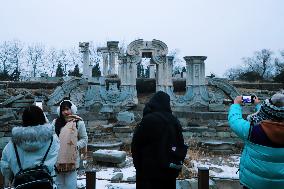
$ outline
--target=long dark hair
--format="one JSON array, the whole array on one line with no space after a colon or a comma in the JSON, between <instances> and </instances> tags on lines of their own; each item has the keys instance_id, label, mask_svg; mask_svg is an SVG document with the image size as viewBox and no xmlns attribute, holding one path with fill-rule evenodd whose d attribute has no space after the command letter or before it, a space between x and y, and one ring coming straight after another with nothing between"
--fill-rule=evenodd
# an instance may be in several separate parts
<instances>
[{"instance_id":1,"label":"long dark hair","mask_svg":"<svg viewBox=\"0 0 284 189\"><path fill-rule=\"evenodd\" d=\"M60 105L60 112L58 117L55 122L55 133L59 136L61 130L63 126L64 127L66 123L66 121L63 115L62 114L62 110L67 107L71 109L72 104L70 103L72 102L67 101L63 101Z\"/></svg>"},{"instance_id":2,"label":"long dark hair","mask_svg":"<svg viewBox=\"0 0 284 189\"><path fill-rule=\"evenodd\" d=\"M42 109L37 106L33 105L30 106L26 108L25 109L22 115L22 122L24 127L31 126L33 126L42 125L46 123L46 119L42 110Z\"/></svg>"}]
</instances>

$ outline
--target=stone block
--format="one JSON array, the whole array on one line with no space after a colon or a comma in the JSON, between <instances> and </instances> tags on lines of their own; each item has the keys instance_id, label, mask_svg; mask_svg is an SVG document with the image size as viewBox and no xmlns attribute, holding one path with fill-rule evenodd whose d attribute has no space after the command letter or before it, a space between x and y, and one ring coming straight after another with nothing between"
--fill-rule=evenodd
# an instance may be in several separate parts
<instances>
[{"instance_id":1,"label":"stone block","mask_svg":"<svg viewBox=\"0 0 284 189\"><path fill-rule=\"evenodd\" d=\"M116 117L119 122L129 124L133 123L135 121L134 116L135 115L131 112L125 111L124 112L120 112L116 115L118 116Z\"/></svg>"},{"instance_id":2,"label":"stone block","mask_svg":"<svg viewBox=\"0 0 284 189\"><path fill-rule=\"evenodd\" d=\"M202 132L202 136L205 137L216 137L216 132Z\"/></svg>"},{"instance_id":3,"label":"stone block","mask_svg":"<svg viewBox=\"0 0 284 189\"><path fill-rule=\"evenodd\" d=\"M126 126L124 127L113 127L113 132L118 133L132 133L133 129L132 131L132 128Z\"/></svg>"},{"instance_id":4,"label":"stone block","mask_svg":"<svg viewBox=\"0 0 284 189\"><path fill-rule=\"evenodd\" d=\"M214 178L214 180L218 189L240 189L244 188L240 185L240 183L238 179L228 179Z\"/></svg>"},{"instance_id":5,"label":"stone block","mask_svg":"<svg viewBox=\"0 0 284 189\"><path fill-rule=\"evenodd\" d=\"M227 138L231 137L231 133L229 132L217 132L217 137L223 138Z\"/></svg>"},{"instance_id":6,"label":"stone block","mask_svg":"<svg viewBox=\"0 0 284 189\"><path fill-rule=\"evenodd\" d=\"M123 178L123 173L121 172L117 172L119 173L116 173L112 176L110 180L114 182L117 182L122 180Z\"/></svg>"},{"instance_id":7,"label":"stone block","mask_svg":"<svg viewBox=\"0 0 284 189\"><path fill-rule=\"evenodd\" d=\"M101 149L112 150L119 150L120 148L123 144L122 142L118 141L117 142L109 143L111 142L106 143L108 142L100 142L88 144L88 150L91 151L96 151Z\"/></svg>"},{"instance_id":8,"label":"stone block","mask_svg":"<svg viewBox=\"0 0 284 189\"><path fill-rule=\"evenodd\" d=\"M125 162L126 158L126 152L122 151L114 150L98 150L93 153L93 160L96 162L102 162L115 163L117 164Z\"/></svg>"},{"instance_id":9,"label":"stone block","mask_svg":"<svg viewBox=\"0 0 284 189\"><path fill-rule=\"evenodd\" d=\"M5 133L6 132L0 132L0 138L4 137Z\"/></svg>"},{"instance_id":10,"label":"stone block","mask_svg":"<svg viewBox=\"0 0 284 189\"><path fill-rule=\"evenodd\" d=\"M183 131L192 132L201 132L208 131L208 127L202 126L198 127L189 127L183 128Z\"/></svg>"},{"instance_id":11,"label":"stone block","mask_svg":"<svg viewBox=\"0 0 284 189\"><path fill-rule=\"evenodd\" d=\"M20 94L19 95L10 97L10 98L3 102L2 105L5 106L15 101L24 97L24 95Z\"/></svg>"},{"instance_id":12,"label":"stone block","mask_svg":"<svg viewBox=\"0 0 284 189\"><path fill-rule=\"evenodd\" d=\"M132 138L133 134L134 133L115 133L115 136L119 138Z\"/></svg>"},{"instance_id":13,"label":"stone block","mask_svg":"<svg viewBox=\"0 0 284 189\"><path fill-rule=\"evenodd\" d=\"M108 123L108 121L106 120L90 120L92 121L88 121L88 127L92 127L97 126L107 125Z\"/></svg>"},{"instance_id":14,"label":"stone block","mask_svg":"<svg viewBox=\"0 0 284 189\"><path fill-rule=\"evenodd\" d=\"M4 115L0 116L0 123L2 123L10 121L14 119L15 119L15 117L13 113L11 113Z\"/></svg>"},{"instance_id":15,"label":"stone block","mask_svg":"<svg viewBox=\"0 0 284 189\"><path fill-rule=\"evenodd\" d=\"M226 111L225 106L224 104L209 104L209 111L212 112L222 112Z\"/></svg>"},{"instance_id":16,"label":"stone block","mask_svg":"<svg viewBox=\"0 0 284 189\"><path fill-rule=\"evenodd\" d=\"M195 137L201 137L201 133L185 132L183 132L183 136L188 138Z\"/></svg>"}]
</instances>

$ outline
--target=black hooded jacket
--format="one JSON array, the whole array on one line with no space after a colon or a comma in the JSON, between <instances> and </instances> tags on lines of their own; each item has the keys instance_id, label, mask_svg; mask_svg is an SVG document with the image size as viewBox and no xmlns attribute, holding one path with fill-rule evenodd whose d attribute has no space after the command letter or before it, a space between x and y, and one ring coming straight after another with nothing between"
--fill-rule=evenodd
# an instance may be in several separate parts
<instances>
[{"instance_id":1,"label":"black hooded jacket","mask_svg":"<svg viewBox=\"0 0 284 189\"><path fill-rule=\"evenodd\" d=\"M143 116L142 120L135 130L131 146L131 150L137 178L149 179L170 178L176 178L178 174L177 171L169 168L169 152L172 144L177 142L183 144L184 142L182 134L182 129L180 124L176 117L173 116L170 105L170 99L169 95L160 91L155 94L145 106L143 112Z\"/></svg>"}]
</instances>

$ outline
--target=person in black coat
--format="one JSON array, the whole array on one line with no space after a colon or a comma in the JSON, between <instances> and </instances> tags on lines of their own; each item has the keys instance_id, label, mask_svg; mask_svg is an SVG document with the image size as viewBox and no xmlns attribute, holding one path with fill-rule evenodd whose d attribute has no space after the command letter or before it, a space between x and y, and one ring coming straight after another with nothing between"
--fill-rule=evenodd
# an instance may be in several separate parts
<instances>
[{"instance_id":1,"label":"person in black coat","mask_svg":"<svg viewBox=\"0 0 284 189\"><path fill-rule=\"evenodd\" d=\"M181 168L172 167L170 150L175 150L177 146L184 145L184 140L182 134L182 128L177 118L172 115L170 104L170 99L169 95L161 91L160 91L155 94L145 106L142 120L135 130L132 141L131 149L134 165L136 169L136 189L156 189L160 188L167 189L176 189L176 178L178 175Z\"/></svg>"}]
</instances>

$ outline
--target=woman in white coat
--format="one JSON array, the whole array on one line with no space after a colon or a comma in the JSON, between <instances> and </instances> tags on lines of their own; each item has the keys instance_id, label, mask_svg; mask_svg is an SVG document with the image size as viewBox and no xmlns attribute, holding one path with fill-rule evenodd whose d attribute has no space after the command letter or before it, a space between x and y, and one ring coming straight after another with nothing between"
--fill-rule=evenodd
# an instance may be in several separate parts
<instances>
[{"instance_id":1,"label":"woman in white coat","mask_svg":"<svg viewBox=\"0 0 284 189\"><path fill-rule=\"evenodd\" d=\"M17 160L13 143L16 145L20 160L22 168L23 169L34 167L34 166L39 164L42 160L49 147L50 146L46 159L44 162L52 176L55 176L54 166L56 162L59 148L59 144L58 137L54 133L52 125L46 122L45 116L43 112L39 107L35 106L30 106L24 110L22 117L23 122L22 126L12 128L12 135L11 140L5 147L2 153L1 166L1 171L5 178L5 184L8 185L12 182L12 179L20 170ZM50 147L51 139L52 137L53 139L51 146Z\"/></svg>"},{"instance_id":2,"label":"woman in white coat","mask_svg":"<svg viewBox=\"0 0 284 189\"><path fill-rule=\"evenodd\" d=\"M57 110L58 116L54 121L53 119L53 124L55 128L55 132L60 140L60 148L58 158L56 165L57 173L56 182L58 189L77 189L77 170L79 167L80 158L79 154L79 150L87 147L88 138L84 122L80 117L76 115L77 107L69 100L63 100Z\"/></svg>"}]
</instances>

